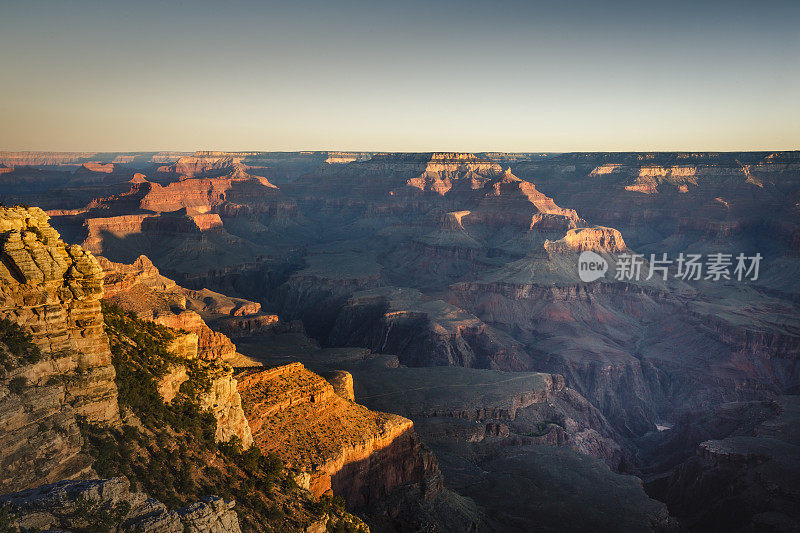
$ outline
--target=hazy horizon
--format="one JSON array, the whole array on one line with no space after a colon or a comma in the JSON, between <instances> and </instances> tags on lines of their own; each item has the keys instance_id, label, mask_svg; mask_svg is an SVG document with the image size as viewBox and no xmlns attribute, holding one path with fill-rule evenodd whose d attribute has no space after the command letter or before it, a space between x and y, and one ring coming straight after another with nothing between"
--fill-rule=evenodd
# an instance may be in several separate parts
<instances>
[{"instance_id":1,"label":"hazy horizon","mask_svg":"<svg viewBox=\"0 0 800 533\"><path fill-rule=\"evenodd\" d=\"M0 149L11 151L257 151L486 152L771 151L800 149L800 3L784 1L645 4L618 0L601 4L581 0L577 2L490 2L324 3L168 3L108 4L96 2L0 2L0 64L7 76L0 88Z\"/></svg>"},{"instance_id":2,"label":"hazy horizon","mask_svg":"<svg viewBox=\"0 0 800 533\"><path fill-rule=\"evenodd\" d=\"M800 148L789 149L695 150L688 149L680 150L573 150L555 151L529 150L409 150L370 150L348 149L306 149L284 150L256 149L240 149L224 150L209 148L179 150L175 149L109 150L84 149L80 150L35 150L31 149L11 150L0 147L0 153L70 153L123 154L166 153L187 153L210 152L236 154L263 153L282 153L286 154L301 153L358 153L381 154L439 154L443 153L472 154L476 155L497 153L502 154L560 155L571 154L706 154L777 153L799 152Z\"/></svg>"}]
</instances>

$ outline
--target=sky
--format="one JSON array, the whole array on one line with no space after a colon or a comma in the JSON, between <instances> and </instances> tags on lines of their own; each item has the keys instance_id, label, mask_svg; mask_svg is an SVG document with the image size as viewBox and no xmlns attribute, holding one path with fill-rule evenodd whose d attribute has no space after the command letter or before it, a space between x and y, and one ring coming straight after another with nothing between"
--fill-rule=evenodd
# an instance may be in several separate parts
<instances>
[{"instance_id":1,"label":"sky","mask_svg":"<svg viewBox=\"0 0 800 533\"><path fill-rule=\"evenodd\" d=\"M213 150L522 151L780 150L800 148L800 6L798 0L724 1L474 1L152 2L0 0L0 150L84 151Z\"/></svg>"}]
</instances>

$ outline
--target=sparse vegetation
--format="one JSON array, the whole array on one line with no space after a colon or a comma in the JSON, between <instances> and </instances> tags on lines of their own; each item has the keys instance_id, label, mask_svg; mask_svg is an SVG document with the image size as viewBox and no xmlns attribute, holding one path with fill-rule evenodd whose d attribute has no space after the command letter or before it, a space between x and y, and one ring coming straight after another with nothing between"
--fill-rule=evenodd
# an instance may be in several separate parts
<instances>
[{"instance_id":1,"label":"sparse vegetation","mask_svg":"<svg viewBox=\"0 0 800 533\"><path fill-rule=\"evenodd\" d=\"M0 318L0 342L7 348L4 350L0 349L0 376L19 365L36 363L41 359L42 353L39 347L33 342L32 335L15 322L7 318Z\"/></svg>"},{"instance_id":2,"label":"sparse vegetation","mask_svg":"<svg viewBox=\"0 0 800 533\"><path fill-rule=\"evenodd\" d=\"M103 302L102 310L110 343L112 359L115 368L119 403L129 407L150 429L167 425L177 431L187 431L203 445L212 445L216 428L216 422L211 414L201 411L197 403L197 395L211 385L210 373L213 369L213 364L200 360L188 360L177 356L169 350L169 344L175 337L173 330L150 321L143 320L115 305ZM157 389L157 380L165 375L172 364L180 364L186 367L190 379L181 388L181 394L169 404L164 403Z\"/></svg>"},{"instance_id":3,"label":"sparse vegetation","mask_svg":"<svg viewBox=\"0 0 800 533\"><path fill-rule=\"evenodd\" d=\"M201 360L185 360L170 352L167 346L176 337L173 330L138 318L116 306L103 302L103 312L114 364L121 408L130 409L143 426L124 425L118 430L81 423L87 452L95 458L94 468L101 477L126 476L135 489L142 490L173 509L197 500L201 495L212 494L237 501L237 512L243 531L280 531L295 530L319 518L324 512L339 519L336 531L357 531L358 521L345 512L342 501L320 503L306 491L299 488L276 454L263 455L256 446L244 450L238 437L223 443L215 443L216 421L211 414L200 409L197 396L210 386L215 363ZM164 402L157 390L158 379L166 374L171 364L185 365L190 378L181 388L178 396L168 404Z\"/></svg>"},{"instance_id":4,"label":"sparse vegetation","mask_svg":"<svg viewBox=\"0 0 800 533\"><path fill-rule=\"evenodd\" d=\"M179 362L179 358L168 350L168 345L175 337L173 330L154 322L140 319L132 312L125 311L116 305L103 301L102 310L107 332L112 336L112 355L125 355L128 364L146 372L156 377L160 377L166 374L170 364Z\"/></svg>"},{"instance_id":5,"label":"sparse vegetation","mask_svg":"<svg viewBox=\"0 0 800 533\"><path fill-rule=\"evenodd\" d=\"M347 520L347 519L341 517L337 519L331 521L327 525L327 531L331 533L358 533L364 531L362 527L359 525Z\"/></svg>"},{"instance_id":6,"label":"sparse vegetation","mask_svg":"<svg viewBox=\"0 0 800 533\"><path fill-rule=\"evenodd\" d=\"M110 531L121 525L127 515L130 511L130 503L123 501L119 502L112 506L104 506L99 502L92 500L83 499L78 502L76 508L74 515L71 519L71 522L76 522L81 525L77 527L74 524L71 529L76 533L93 533L99 531Z\"/></svg>"}]
</instances>

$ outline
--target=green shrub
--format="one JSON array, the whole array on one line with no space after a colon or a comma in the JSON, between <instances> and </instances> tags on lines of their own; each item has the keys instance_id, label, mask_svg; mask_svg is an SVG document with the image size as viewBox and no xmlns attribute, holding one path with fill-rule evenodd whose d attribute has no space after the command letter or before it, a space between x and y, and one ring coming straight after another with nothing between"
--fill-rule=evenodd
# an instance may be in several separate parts
<instances>
[{"instance_id":1,"label":"green shrub","mask_svg":"<svg viewBox=\"0 0 800 533\"><path fill-rule=\"evenodd\" d=\"M19 359L22 364L30 364L38 362L42 356L40 348L33 342L31 334L15 322L6 318L0 318L0 342L6 346L8 353ZM12 363L6 354L0 349L0 366L5 370L12 368Z\"/></svg>"},{"instance_id":2,"label":"green shrub","mask_svg":"<svg viewBox=\"0 0 800 533\"><path fill-rule=\"evenodd\" d=\"M265 456L256 446L245 450L238 436L222 443L215 443L216 421L212 413L200 408L199 396L211 387L213 376L223 369L217 362L200 359L187 360L170 352L168 348L175 335L174 331L142 319L104 301L102 308L114 364L120 404L129 407L147 429L140 431L130 425L111 430L81 423L87 450L95 459L95 469L103 478L126 474L132 483L172 509L195 500L199 494L214 494L237 501L242 524L267 522L276 532L291 529L294 513L316 510L317 502L306 491L300 491L293 478L285 473L282 462L274 453ZM166 404L158 393L157 384L173 364L185 366L190 379L183 383L177 396ZM334 517L344 513L341 501L331 501L323 505L331 510ZM349 527L352 523L343 520L342 527Z\"/></svg>"},{"instance_id":3,"label":"green shrub","mask_svg":"<svg viewBox=\"0 0 800 533\"><path fill-rule=\"evenodd\" d=\"M121 524L131 509L130 503L124 501L118 502L112 506L105 506L93 500L86 499L82 499L77 502L72 518L86 525L70 528L77 533L91 533L99 531L107 531L118 528Z\"/></svg>"},{"instance_id":4,"label":"green shrub","mask_svg":"<svg viewBox=\"0 0 800 533\"><path fill-rule=\"evenodd\" d=\"M128 425L127 424L122 426L123 435L127 440L132 441L140 441L141 435L138 428L134 426Z\"/></svg>"},{"instance_id":5,"label":"green shrub","mask_svg":"<svg viewBox=\"0 0 800 533\"><path fill-rule=\"evenodd\" d=\"M201 410L197 400L199 393L207 390L211 387L210 363L197 360L186 360L169 351L169 344L175 337L174 331L150 321L143 320L113 304L103 301L102 310L112 353L112 361L115 368L119 402L130 407L146 426L152 428L168 426L176 431L189 433L204 446L213 448L216 431L216 421L211 413ZM185 366L190 379L182 385L179 396L168 405L164 402L157 389L158 380L165 375L172 364L180 364Z\"/></svg>"},{"instance_id":6,"label":"green shrub","mask_svg":"<svg viewBox=\"0 0 800 533\"><path fill-rule=\"evenodd\" d=\"M207 476L211 478L218 479L222 477L223 475L220 469L217 468L213 466L205 466L204 470Z\"/></svg>"},{"instance_id":7,"label":"green shrub","mask_svg":"<svg viewBox=\"0 0 800 533\"><path fill-rule=\"evenodd\" d=\"M217 443L218 449L224 456L235 461L240 460L243 452L243 448L241 440L238 436L233 436L228 441Z\"/></svg>"},{"instance_id":8,"label":"green shrub","mask_svg":"<svg viewBox=\"0 0 800 533\"><path fill-rule=\"evenodd\" d=\"M343 518L338 518L334 524L333 520L328 521L326 529L330 533L358 533L363 530L354 524L348 521Z\"/></svg>"},{"instance_id":9,"label":"green shrub","mask_svg":"<svg viewBox=\"0 0 800 533\"><path fill-rule=\"evenodd\" d=\"M151 374L156 377L161 377L166 374L170 364L182 361L177 356L168 350L169 343L175 338L173 331L166 327L150 321L140 319L130 312L126 312L116 305L103 301L102 310L107 332L111 338L112 355L125 356L129 359L130 364Z\"/></svg>"}]
</instances>

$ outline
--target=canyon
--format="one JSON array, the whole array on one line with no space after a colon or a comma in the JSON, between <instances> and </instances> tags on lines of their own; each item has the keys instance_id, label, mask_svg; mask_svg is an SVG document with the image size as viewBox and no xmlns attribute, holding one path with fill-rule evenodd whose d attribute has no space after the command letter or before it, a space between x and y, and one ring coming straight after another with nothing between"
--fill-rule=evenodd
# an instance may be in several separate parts
<instances>
[{"instance_id":1,"label":"canyon","mask_svg":"<svg viewBox=\"0 0 800 533\"><path fill-rule=\"evenodd\" d=\"M47 209L3 208L3 316L30 327L33 341L50 357L15 368L5 381L21 376L41 389L37 397L9 394L2 456L14 470L0 485L5 493L86 475L90 470L76 416L112 428L122 425L99 299L176 332L172 350L186 361L205 361L215 369L212 389L200 403L217 421L216 441L236 440L277 456L311 498L339 497L374 530L526 531L533 522L544 528L662 531L714 529L715 522L792 531L800 522L794 511L798 443L791 428L800 381L800 156L797 152L516 154L319 152L74 153L0 153L0 198L4 205L29 204ZM644 272L663 255L691 254L762 255L757 279L680 279L673 263L664 278L617 279L615 273L629 254L642 254ZM578 257L590 251L608 264L608 274L591 283L579 278ZM173 366L160 385L162 396L176 398L194 363ZM19 443L21 434L44 440L37 453ZM724 498L718 489L727 484L736 488ZM42 422L56 429L34 431Z\"/></svg>"},{"instance_id":2,"label":"canyon","mask_svg":"<svg viewBox=\"0 0 800 533\"><path fill-rule=\"evenodd\" d=\"M234 378L234 364L243 361L254 375L259 364L242 357L228 337L210 329L199 313L185 308L194 305L202 312L238 317L259 314L260 305L206 291L186 291L164 276L143 255L132 266L99 260L78 246L65 244L39 208L2 208L0 224L5 236L2 255L3 323L3 394L0 402L3 474L1 491L14 493L3 498L18 528L47 527L56 523L79 528L85 512L77 500L91 498L96 513L116 514L123 530L184 531L184 527L201 531L231 531L240 528L232 503L213 496L173 511L131 488L126 477L95 481L76 481L97 478L97 460L88 443L94 434L129 428L135 432L148 431L128 405L118 401L120 344L140 351L128 317L153 325L165 341L165 352L173 360L158 376L157 391L164 403L186 402L183 384L197 386L197 409L213 417L213 441L250 449L255 444L245 409L257 431L265 431L271 439L257 442L259 453L271 452L280 423L265 421L260 401L241 401L240 388L246 399L257 398L252 374L241 382ZM374 412L337 395L343 405L321 405L320 386L332 400L334 387L317 375L307 372L302 377L316 382L311 389L298 388L292 399L313 404L310 414L338 411L337 429L350 426L353 442L333 438L327 463L320 469L312 459L283 463L297 480L314 475L314 483L299 487L312 490L307 498L346 492L356 482L369 487L369 479L386 479L388 486L372 500L437 469L435 459L414 436L411 421ZM367 478L359 472L345 474L354 462L372 460L376 464ZM105 296L104 305L118 306L120 315L111 323L99 300ZM414 466L389 474L396 461L407 461ZM305 420L287 412L295 430ZM320 517L308 527L325 527L327 515ZM292 442L293 453L302 455L304 447ZM104 294L103 278L109 277L109 292ZM360 423L365 420L375 420L372 426ZM386 460L387 449L395 450Z\"/></svg>"}]
</instances>

